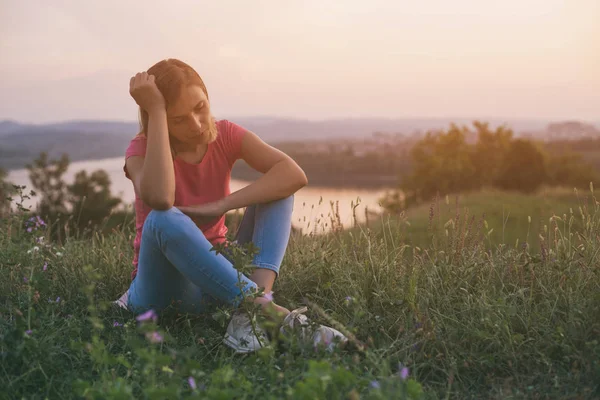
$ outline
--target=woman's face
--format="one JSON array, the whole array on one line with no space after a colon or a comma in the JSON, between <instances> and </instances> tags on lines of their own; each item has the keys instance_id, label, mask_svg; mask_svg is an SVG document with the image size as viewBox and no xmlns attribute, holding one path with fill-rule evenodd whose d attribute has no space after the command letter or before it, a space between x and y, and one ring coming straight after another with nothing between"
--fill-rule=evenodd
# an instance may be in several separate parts
<instances>
[{"instance_id":1,"label":"woman's face","mask_svg":"<svg viewBox=\"0 0 600 400\"><path fill-rule=\"evenodd\" d=\"M170 105L167 109L167 117L169 134L181 142L191 145L207 144L215 140L217 132L215 123L210 110L210 104L203 90L198 85L193 85L182 88L179 98L176 103Z\"/></svg>"}]
</instances>

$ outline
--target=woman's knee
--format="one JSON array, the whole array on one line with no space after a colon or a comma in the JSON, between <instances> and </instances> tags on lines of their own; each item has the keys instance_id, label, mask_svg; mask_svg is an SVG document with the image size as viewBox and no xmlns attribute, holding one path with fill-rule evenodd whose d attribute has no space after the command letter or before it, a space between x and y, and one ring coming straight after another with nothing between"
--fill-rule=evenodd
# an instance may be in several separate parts
<instances>
[{"instance_id":1,"label":"woman's knee","mask_svg":"<svg viewBox=\"0 0 600 400\"><path fill-rule=\"evenodd\" d=\"M145 220L143 225L148 225L158 230L169 229L176 227L184 227L187 221L193 223L190 218L176 207L172 207L166 210L158 210L154 209L150 211Z\"/></svg>"},{"instance_id":2,"label":"woman's knee","mask_svg":"<svg viewBox=\"0 0 600 400\"><path fill-rule=\"evenodd\" d=\"M170 237L183 235L184 236L191 234L192 231L198 230L200 234L204 234L202 232L188 216L182 212L176 207L171 207L170 209L164 210L151 210L145 220L142 235L149 229L155 233L167 233Z\"/></svg>"},{"instance_id":3,"label":"woman's knee","mask_svg":"<svg viewBox=\"0 0 600 400\"><path fill-rule=\"evenodd\" d=\"M145 221L150 221L156 223L168 222L174 219L180 215L178 214L184 215L177 207L172 207L168 209L162 210L152 209L148 214Z\"/></svg>"},{"instance_id":4,"label":"woman's knee","mask_svg":"<svg viewBox=\"0 0 600 400\"><path fill-rule=\"evenodd\" d=\"M281 208L282 207L288 209L289 209L293 208L294 200L294 194L290 195L290 196L280 199L269 202L268 203L258 204L258 206L269 207Z\"/></svg>"}]
</instances>

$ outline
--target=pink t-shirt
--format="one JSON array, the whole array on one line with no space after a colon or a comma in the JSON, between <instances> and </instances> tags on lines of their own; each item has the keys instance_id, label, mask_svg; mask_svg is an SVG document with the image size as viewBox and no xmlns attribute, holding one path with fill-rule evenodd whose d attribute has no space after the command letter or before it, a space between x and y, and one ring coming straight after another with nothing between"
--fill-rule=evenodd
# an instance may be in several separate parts
<instances>
[{"instance_id":1,"label":"pink t-shirt","mask_svg":"<svg viewBox=\"0 0 600 400\"><path fill-rule=\"evenodd\" d=\"M175 183L175 197L174 206L191 206L220 200L230 194L230 185L231 170L235 161L240 158L242 140L247 130L232 122L225 120L216 121L218 134L216 140L208 145L208 149L200 164L190 164L178 158L174 159ZM132 279L136 276L143 225L147 216L152 209L135 194L136 234L134 242L134 253ZM226 239L227 228L225 224L225 215L216 221L205 224L196 224L212 244L223 243ZM125 160L132 156L145 156L147 139L144 135L138 135L131 140L126 152ZM124 171L127 177L131 179L124 165Z\"/></svg>"}]
</instances>

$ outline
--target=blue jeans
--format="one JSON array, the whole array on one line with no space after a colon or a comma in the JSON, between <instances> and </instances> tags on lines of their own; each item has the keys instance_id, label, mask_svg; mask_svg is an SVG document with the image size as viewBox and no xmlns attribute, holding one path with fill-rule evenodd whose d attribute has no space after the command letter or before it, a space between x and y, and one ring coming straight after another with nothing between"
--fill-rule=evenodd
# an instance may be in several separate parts
<instances>
[{"instance_id":1,"label":"blue jeans","mask_svg":"<svg viewBox=\"0 0 600 400\"><path fill-rule=\"evenodd\" d=\"M174 303L178 305L180 312L203 313L210 305L227 305L236 306L243 298L242 290L248 292L258 286L246 276L238 273L226 253L217 254L210 250L213 246L190 218L175 207L164 211L153 210L148 214L143 227L137 274L129 289L128 304L129 309L137 313L152 309L159 311ZM284 199L253 205L247 207L234 240L240 245L250 242L260 250L253 258L253 266L273 270L278 274L288 244L291 228L291 219L294 199L293 195Z\"/></svg>"}]
</instances>

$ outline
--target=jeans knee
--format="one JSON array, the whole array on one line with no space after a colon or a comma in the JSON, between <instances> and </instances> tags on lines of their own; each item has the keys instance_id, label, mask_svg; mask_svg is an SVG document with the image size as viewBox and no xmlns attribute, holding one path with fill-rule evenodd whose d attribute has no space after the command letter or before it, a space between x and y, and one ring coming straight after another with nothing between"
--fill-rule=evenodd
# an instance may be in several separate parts
<instances>
[{"instance_id":1,"label":"jeans knee","mask_svg":"<svg viewBox=\"0 0 600 400\"><path fill-rule=\"evenodd\" d=\"M177 219L184 215L179 209L175 207L170 208L165 210L158 210L154 209L150 211L145 220L143 225L151 225L155 227L160 228L172 225L176 223Z\"/></svg>"}]
</instances>

